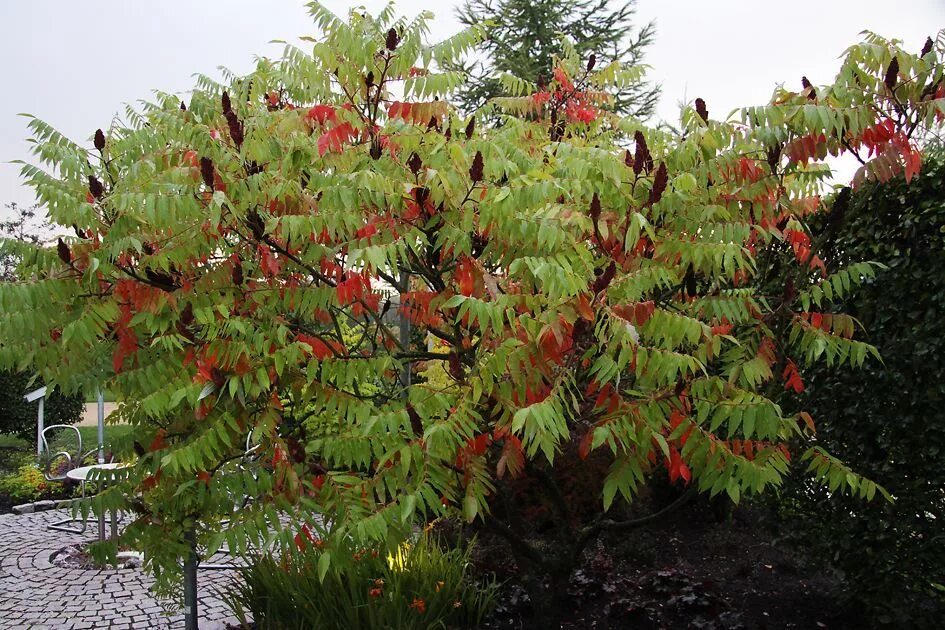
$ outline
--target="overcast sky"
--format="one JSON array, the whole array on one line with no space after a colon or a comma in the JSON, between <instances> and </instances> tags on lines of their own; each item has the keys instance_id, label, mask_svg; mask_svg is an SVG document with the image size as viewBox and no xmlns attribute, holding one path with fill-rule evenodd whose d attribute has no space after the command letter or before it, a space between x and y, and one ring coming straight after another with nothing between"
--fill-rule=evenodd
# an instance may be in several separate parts
<instances>
[{"instance_id":1,"label":"overcast sky","mask_svg":"<svg viewBox=\"0 0 945 630\"><path fill-rule=\"evenodd\" d=\"M220 64L242 73L252 69L254 55L278 56L281 47L267 43L274 39L290 39L313 32L302 0L161 0L157 2L118 0L0 0L0 82L5 88L0 104L0 203L32 203L33 193L20 183L19 167L6 161L29 158L26 122L17 112L34 113L76 141L87 142L96 128L105 128L124 104L149 98L153 89L174 92L190 89L196 71L213 75ZM901 40L918 51L926 37L945 26L945 0L794 0L786 2L752 0L638 0L640 22L656 21L657 37L647 56L652 78L664 86L657 117L676 121L679 103L701 95L714 117L722 117L736 106L765 103L778 82L796 86L804 74L816 84L830 81L839 65L838 57L866 28ZM411 16L428 7L436 11L433 38L442 39L460 28L452 12L459 0L399 0L398 11ZM375 13L385 1L326 0L325 4L341 16L352 6L364 6Z\"/></svg>"}]
</instances>

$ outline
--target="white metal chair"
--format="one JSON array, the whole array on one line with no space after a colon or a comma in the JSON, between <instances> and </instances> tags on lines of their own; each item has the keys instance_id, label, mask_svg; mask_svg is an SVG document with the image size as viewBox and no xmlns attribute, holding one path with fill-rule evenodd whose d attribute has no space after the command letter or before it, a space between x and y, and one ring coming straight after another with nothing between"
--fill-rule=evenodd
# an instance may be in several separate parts
<instances>
[{"instance_id":1,"label":"white metal chair","mask_svg":"<svg viewBox=\"0 0 945 630\"><path fill-rule=\"evenodd\" d=\"M87 452L83 452L81 432L75 426L58 424L45 427L41 433L41 442L40 459L44 478L48 481L65 481L69 471L82 466L84 461L96 453L97 448ZM57 430L75 431L75 451L61 450L53 453L50 444L50 433ZM70 533L83 534L86 530L89 519L84 517L79 519L70 517L47 525L48 529ZM83 480L80 484L83 500L85 497L86 485ZM71 523L81 523L81 526L72 526Z\"/></svg>"}]
</instances>

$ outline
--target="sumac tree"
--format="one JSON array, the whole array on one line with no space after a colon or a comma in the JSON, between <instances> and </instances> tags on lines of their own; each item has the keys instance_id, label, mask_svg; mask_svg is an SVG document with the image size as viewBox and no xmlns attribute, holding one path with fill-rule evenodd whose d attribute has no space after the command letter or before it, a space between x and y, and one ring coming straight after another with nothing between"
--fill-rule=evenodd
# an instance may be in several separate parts
<instances>
[{"instance_id":1,"label":"sumac tree","mask_svg":"<svg viewBox=\"0 0 945 630\"><path fill-rule=\"evenodd\" d=\"M444 99L463 78L437 69L473 49L480 35L475 28L428 47L424 42L429 14L412 21L353 13L347 23L313 2L318 34L309 52L289 46L280 61L261 60L253 74L220 84L203 77L187 103L167 94L96 137L93 149L71 142L41 120L30 120L40 164L22 169L55 223L75 230L53 250L37 250L29 280L0 290L0 357L28 359L49 381L70 390L94 381L120 400L118 415L133 426L138 459L96 504L135 512L122 542L146 549L148 566L172 576L191 530L201 546L279 544L285 551L318 540L321 572L344 560L332 542L344 538L396 542L419 520L454 513L506 535L521 566L559 586L586 544L604 530L630 526L613 511L616 499L630 501L648 475L667 475L676 484L734 500L779 484L794 462L831 489L869 498L881 491L811 441L815 420L796 404L802 365L822 361L839 370L858 366L875 350L855 337L854 322L840 313L822 314L829 304L876 270L869 263L852 263L828 277L804 219L825 209L817 195L830 173L825 158L858 149L867 178L911 177L920 168L917 139L945 114L941 44L919 54L873 35L848 51L834 85L777 90L770 103L718 121L701 101L685 111L681 137L611 114L606 88L625 79L617 66L592 67L566 46L546 86L517 82L518 95L494 100L504 119L493 129L459 117ZM558 545L540 552L504 495L523 479L532 480L555 517ZM561 496L562 472L594 464L605 471L596 511L577 519ZM777 264L792 270L783 286L764 292L766 270ZM410 369L421 362L440 377L414 380ZM249 432L259 446L250 462L243 454ZM543 596L538 578L530 582L534 597Z\"/></svg>"}]
</instances>

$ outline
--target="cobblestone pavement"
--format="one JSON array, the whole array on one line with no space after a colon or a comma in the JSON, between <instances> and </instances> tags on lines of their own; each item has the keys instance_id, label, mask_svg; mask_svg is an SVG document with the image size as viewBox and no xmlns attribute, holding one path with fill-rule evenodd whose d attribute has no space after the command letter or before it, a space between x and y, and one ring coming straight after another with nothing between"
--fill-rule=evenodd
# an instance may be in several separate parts
<instances>
[{"instance_id":1,"label":"cobblestone pavement","mask_svg":"<svg viewBox=\"0 0 945 630\"><path fill-rule=\"evenodd\" d=\"M140 569L85 570L51 565L50 557L65 546L94 540L96 526L91 523L84 535L46 530L47 523L69 517L66 511L56 510L22 515L0 515L0 629L17 628L28 629L183 628L183 615L168 613L149 591L152 580ZM232 578L232 572L203 570L198 573L198 592L201 630L221 630L230 621L227 609L216 593Z\"/></svg>"}]
</instances>

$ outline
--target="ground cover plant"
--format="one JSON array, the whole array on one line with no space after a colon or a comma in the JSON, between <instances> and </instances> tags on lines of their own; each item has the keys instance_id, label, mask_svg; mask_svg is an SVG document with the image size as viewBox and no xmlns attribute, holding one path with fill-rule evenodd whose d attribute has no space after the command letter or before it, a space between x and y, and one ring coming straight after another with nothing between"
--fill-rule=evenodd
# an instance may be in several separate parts
<instances>
[{"instance_id":1,"label":"ground cover plant","mask_svg":"<svg viewBox=\"0 0 945 630\"><path fill-rule=\"evenodd\" d=\"M941 38L914 52L872 33L847 50L833 84L776 89L770 103L721 117L699 98L684 110L679 134L611 112L611 90L638 79L638 71L580 56L566 39L552 76L541 82L500 75L508 96L493 99L490 112L460 118L446 99L465 78L445 68L473 50L484 34L478 27L428 45L428 15L403 20L389 7L375 17L355 11L346 22L312 2L317 35L304 51L288 45L280 60L262 59L249 77L201 78L187 100L165 94L79 145L33 117L37 164L22 169L56 224L73 230L52 249L26 248L20 281L0 286L0 364L31 367L68 392L103 384L119 402L118 416L132 427L135 461L94 505L135 512L120 542L147 551L146 564L169 586L193 547L213 549L225 540L237 554L275 534L283 552L291 554L302 531L319 538L317 576L344 562L349 541L397 547L420 521L455 514L506 539L539 615L550 615L585 549L605 533L626 531L652 520L625 511L648 477L660 476L685 489L677 505L696 492L737 501L779 485L794 465L833 493L887 501L887 491L831 455L815 438L816 419L802 405L804 367L822 362L832 371L856 369L877 352L834 303L878 270L864 259L831 270L805 222L831 210L820 197L829 155L854 154L863 162L854 183L915 177L921 169L920 141L945 115ZM417 363L438 378L414 378ZM476 123L497 111L501 125ZM258 447L247 465L247 435Z\"/></svg>"}]
</instances>

